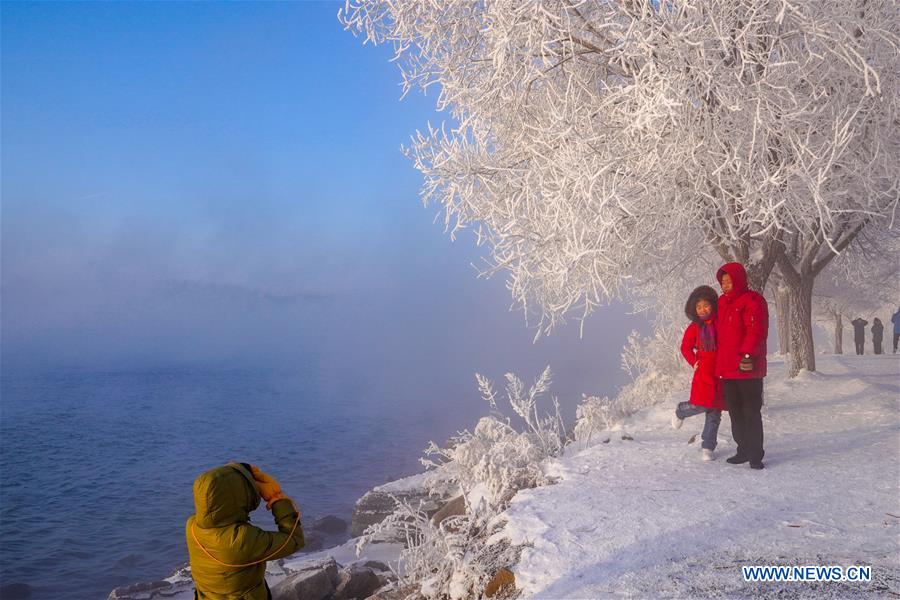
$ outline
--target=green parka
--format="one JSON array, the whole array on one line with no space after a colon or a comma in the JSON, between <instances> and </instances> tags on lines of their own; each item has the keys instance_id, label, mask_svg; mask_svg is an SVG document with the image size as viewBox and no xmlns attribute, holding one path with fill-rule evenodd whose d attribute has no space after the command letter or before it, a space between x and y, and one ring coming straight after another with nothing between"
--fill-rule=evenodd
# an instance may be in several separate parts
<instances>
[{"instance_id":1,"label":"green parka","mask_svg":"<svg viewBox=\"0 0 900 600\"><path fill-rule=\"evenodd\" d=\"M242 464L230 463L225 466L215 468L200 475L194 482L193 491L196 513L187 519L186 534L191 570L196 590L195 597L204 600L266 600L271 597L265 581L265 562L245 567L231 567L220 564L243 565L266 558L272 560L288 556L304 546L303 532L299 523L291 536L299 514L290 499L277 500L272 506L272 513L279 532L265 531L251 524L249 514L259 506L260 500L251 472ZM198 547L197 541L208 551ZM218 561L211 559L207 552ZM268 556L280 548L276 554Z\"/></svg>"}]
</instances>

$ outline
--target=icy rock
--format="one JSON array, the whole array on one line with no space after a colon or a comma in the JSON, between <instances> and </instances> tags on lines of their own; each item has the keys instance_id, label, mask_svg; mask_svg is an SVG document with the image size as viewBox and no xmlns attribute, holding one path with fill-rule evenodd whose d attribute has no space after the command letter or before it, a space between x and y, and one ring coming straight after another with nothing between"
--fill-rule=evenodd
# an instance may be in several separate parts
<instances>
[{"instance_id":1,"label":"icy rock","mask_svg":"<svg viewBox=\"0 0 900 600\"><path fill-rule=\"evenodd\" d=\"M382 584L378 576L370 569L354 565L341 571L339 575L339 579L334 596L334 600L362 600L367 598L380 588Z\"/></svg>"},{"instance_id":2,"label":"icy rock","mask_svg":"<svg viewBox=\"0 0 900 600\"><path fill-rule=\"evenodd\" d=\"M344 533L348 529L348 524L344 519L331 515L326 515L328 516L318 518L311 523L308 528L313 531L316 531L331 535L336 535Z\"/></svg>"},{"instance_id":3,"label":"icy rock","mask_svg":"<svg viewBox=\"0 0 900 600\"><path fill-rule=\"evenodd\" d=\"M421 506L427 515L431 515L441 507L446 499L430 495L424 487L424 474L420 474L398 480L375 488L364 495L357 501L353 512L351 526L351 537L362 536L368 526L381 522L396 509L397 501L405 501L415 507Z\"/></svg>"},{"instance_id":4,"label":"icy rock","mask_svg":"<svg viewBox=\"0 0 900 600\"><path fill-rule=\"evenodd\" d=\"M394 582L380 588L372 595L365 600L405 600L417 592L416 586L410 585L400 587Z\"/></svg>"},{"instance_id":5,"label":"icy rock","mask_svg":"<svg viewBox=\"0 0 900 600\"><path fill-rule=\"evenodd\" d=\"M432 520L435 525L439 525L446 519L452 516L458 516L465 515L466 513L465 497L461 495L453 499L442 507L432 516Z\"/></svg>"},{"instance_id":6,"label":"icy rock","mask_svg":"<svg viewBox=\"0 0 900 600\"><path fill-rule=\"evenodd\" d=\"M389 572L390 568L385 563L378 561L371 560L364 563L363 566L377 571Z\"/></svg>"},{"instance_id":7,"label":"icy rock","mask_svg":"<svg viewBox=\"0 0 900 600\"><path fill-rule=\"evenodd\" d=\"M304 532L304 545L300 552L313 552L321 550L325 547L325 536L318 532L314 531Z\"/></svg>"},{"instance_id":8,"label":"icy rock","mask_svg":"<svg viewBox=\"0 0 900 600\"><path fill-rule=\"evenodd\" d=\"M510 586L515 587L515 576L508 568L501 568L494 576L487 585L484 592L484 596L489 597L494 597L505 593Z\"/></svg>"},{"instance_id":9,"label":"icy rock","mask_svg":"<svg viewBox=\"0 0 900 600\"><path fill-rule=\"evenodd\" d=\"M271 590L273 600L324 600L332 596L339 581L338 573L339 567L335 560L330 558L312 561L292 567L293 573L281 581Z\"/></svg>"},{"instance_id":10,"label":"icy rock","mask_svg":"<svg viewBox=\"0 0 900 600\"><path fill-rule=\"evenodd\" d=\"M391 568L379 560L368 560L362 564L363 566L374 571L381 571L385 573L391 573Z\"/></svg>"},{"instance_id":11,"label":"icy rock","mask_svg":"<svg viewBox=\"0 0 900 600\"><path fill-rule=\"evenodd\" d=\"M169 581L159 581L138 583L128 586L116 588L109 594L108 600L160 600L172 597L179 593L191 587L191 582L182 582L175 584ZM3 594L1 598L7 598Z\"/></svg>"}]
</instances>

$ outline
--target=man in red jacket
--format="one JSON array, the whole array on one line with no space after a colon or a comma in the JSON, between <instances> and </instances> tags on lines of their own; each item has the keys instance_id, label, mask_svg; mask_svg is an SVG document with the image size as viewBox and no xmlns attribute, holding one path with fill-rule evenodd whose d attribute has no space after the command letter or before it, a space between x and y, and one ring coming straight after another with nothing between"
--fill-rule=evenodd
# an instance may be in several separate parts
<instances>
[{"instance_id":1,"label":"man in red jacket","mask_svg":"<svg viewBox=\"0 0 900 600\"><path fill-rule=\"evenodd\" d=\"M717 342L718 350L716 365L716 375L722 382L723 395L731 418L733 439L737 445L737 453L726 461L732 464L749 462L752 469L763 469L763 429L761 415L763 380L766 374L766 343L768 332L768 313L767 304L763 296L747 287L746 271L740 263L727 263L718 270L717 278L724 292L718 302Z\"/></svg>"}]
</instances>

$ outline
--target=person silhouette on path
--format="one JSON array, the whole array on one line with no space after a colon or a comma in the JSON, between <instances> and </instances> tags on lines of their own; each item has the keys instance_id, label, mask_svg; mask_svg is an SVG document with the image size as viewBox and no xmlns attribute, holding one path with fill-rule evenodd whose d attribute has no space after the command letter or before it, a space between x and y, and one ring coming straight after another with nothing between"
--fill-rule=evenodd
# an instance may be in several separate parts
<instances>
[{"instance_id":1,"label":"person silhouette on path","mask_svg":"<svg viewBox=\"0 0 900 600\"><path fill-rule=\"evenodd\" d=\"M854 329L854 339L857 355L864 355L865 332L865 328L868 323L869 322L859 317L854 320L851 323Z\"/></svg>"},{"instance_id":2,"label":"person silhouette on path","mask_svg":"<svg viewBox=\"0 0 900 600\"><path fill-rule=\"evenodd\" d=\"M896 354L898 350L898 341L900 341L900 307L897 311L892 315L891 320L893 324L893 353Z\"/></svg>"},{"instance_id":3,"label":"person silhouette on path","mask_svg":"<svg viewBox=\"0 0 900 600\"><path fill-rule=\"evenodd\" d=\"M871 328L874 354L878 355L883 354L883 333L884 327L880 319L875 317Z\"/></svg>"}]
</instances>

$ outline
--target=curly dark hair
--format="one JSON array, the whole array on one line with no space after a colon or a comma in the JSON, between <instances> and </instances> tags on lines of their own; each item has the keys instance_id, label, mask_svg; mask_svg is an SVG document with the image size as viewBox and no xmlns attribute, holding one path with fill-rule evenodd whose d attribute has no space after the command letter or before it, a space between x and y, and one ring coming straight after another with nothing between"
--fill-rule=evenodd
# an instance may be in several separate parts
<instances>
[{"instance_id":1,"label":"curly dark hair","mask_svg":"<svg viewBox=\"0 0 900 600\"><path fill-rule=\"evenodd\" d=\"M691 293L685 305L685 313L690 321L699 322L700 320L696 313L696 305L699 300L706 300L711 304L713 317L717 314L717 305L718 295L712 287L704 285L696 288Z\"/></svg>"}]
</instances>

